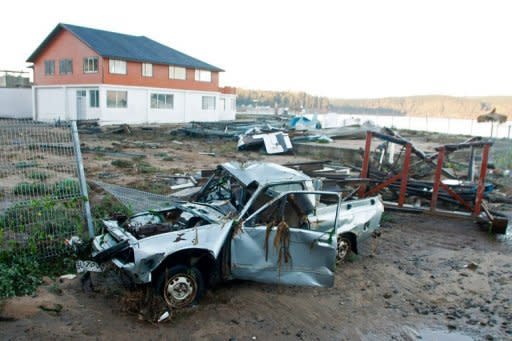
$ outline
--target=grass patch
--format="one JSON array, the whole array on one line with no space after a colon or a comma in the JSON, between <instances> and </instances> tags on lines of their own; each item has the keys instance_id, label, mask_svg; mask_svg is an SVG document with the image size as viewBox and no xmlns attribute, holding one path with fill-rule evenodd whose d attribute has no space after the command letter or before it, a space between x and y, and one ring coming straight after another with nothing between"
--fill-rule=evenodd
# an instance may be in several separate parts
<instances>
[{"instance_id":1,"label":"grass patch","mask_svg":"<svg viewBox=\"0 0 512 341\"><path fill-rule=\"evenodd\" d=\"M37 162L33 161L22 161L15 164L15 166L16 169L23 169L27 168L36 167L37 166Z\"/></svg>"},{"instance_id":2,"label":"grass patch","mask_svg":"<svg viewBox=\"0 0 512 341\"><path fill-rule=\"evenodd\" d=\"M51 195L54 197L61 198L67 196L80 196L80 189L78 181L71 179L66 179L58 182L52 185L47 184L42 182L34 182L36 183L23 182L19 183L14 187L13 192L16 195L44 196Z\"/></svg>"},{"instance_id":3,"label":"grass patch","mask_svg":"<svg viewBox=\"0 0 512 341\"><path fill-rule=\"evenodd\" d=\"M160 153L155 153L154 155L155 157L159 157L164 158L169 156L168 153L164 152L158 152Z\"/></svg>"},{"instance_id":4,"label":"grass patch","mask_svg":"<svg viewBox=\"0 0 512 341\"><path fill-rule=\"evenodd\" d=\"M512 169L512 148L509 148L495 152L494 159L494 164L496 168L503 169Z\"/></svg>"},{"instance_id":5,"label":"grass patch","mask_svg":"<svg viewBox=\"0 0 512 341\"><path fill-rule=\"evenodd\" d=\"M395 221L394 217L389 213L385 211L384 211L381 217L381 224L392 223L396 222Z\"/></svg>"},{"instance_id":6,"label":"grass patch","mask_svg":"<svg viewBox=\"0 0 512 341\"><path fill-rule=\"evenodd\" d=\"M34 183L23 182L19 183L14 187L13 192L16 195L25 195L42 196L47 195L50 193L50 189L51 187L46 184L41 182L35 183Z\"/></svg>"},{"instance_id":7,"label":"grass patch","mask_svg":"<svg viewBox=\"0 0 512 341\"><path fill-rule=\"evenodd\" d=\"M153 166L147 162L143 161L140 161L136 164L137 172L143 174L148 174L158 172L159 170L158 168Z\"/></svg>"},{"instance_id":8,"label":"grass patch","mask_svg":"<svg viewBox=\"0 0 512 341\"><path fill-rule=\"evenodd\" d=\"M32 171L27 173L26 172L25 176L30 179L35 180L44 181L50 178L50 174L40 171Z\"/></svg>"},{"instance_id":9,"label":"grass patch","mask_svg":"<svg viewBox=\"0 0 512 341\"><path fill-rule=\"evenodd\" d=\"M129 160L117 159L111 161L111 165L115 166L119 168L132 168L133 166L133 161Z\"/></svg>"},{"instance_id":10,"label":"grass patch","mask_svg":"<svg viewBox=\"0 0 512 341\"><path fill-rule=\"evenodd\" d=\"M97 230L96 233L99 233L101 228L102 224L101 220L110 217L114 215L124 215L129 216L133 215L133 211L129 208L124 205L120 202L113 196L107 193L102 199L100 203L95 205L92 205L91 210L92 215L94 220L94 224Z\"/></svg>"}]
</instances>

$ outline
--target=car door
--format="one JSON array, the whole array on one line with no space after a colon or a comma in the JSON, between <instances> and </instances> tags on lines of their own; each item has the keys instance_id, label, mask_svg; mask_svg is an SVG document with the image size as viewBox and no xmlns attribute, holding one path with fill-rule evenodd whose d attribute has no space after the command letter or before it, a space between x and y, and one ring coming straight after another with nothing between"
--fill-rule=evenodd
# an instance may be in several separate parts
<instances>
[{"instance_id":1,"label":"car door","mask_svg":"<svg viewBox=\"0 0 512 341\"><path fill-rule=\"evenodd\" d=\"M294 285L317 286L328 287L333 285L336 256L336 230L340 206L340 197L337 193L327 192L294 191L284 193L262 206L241 223L239 229L235 230L231 243L231 275L235 278L260 282Z\"/></svg>"}]
</instances>

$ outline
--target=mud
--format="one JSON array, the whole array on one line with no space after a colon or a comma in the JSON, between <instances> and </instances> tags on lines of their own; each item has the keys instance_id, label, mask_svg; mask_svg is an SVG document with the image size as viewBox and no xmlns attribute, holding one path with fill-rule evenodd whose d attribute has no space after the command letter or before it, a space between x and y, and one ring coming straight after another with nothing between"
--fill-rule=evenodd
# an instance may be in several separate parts
<instances>
[{"instance_id":1,"label":"mud","mask_svg":"<svg viewBox=\"0 0 512 341\"><path fill-rule=\"evenodd\" d=\"M279 286L237 281L222 284L208 291L200 305L175 313L169 322L157 324L146 322L140 303L141 291L129 291L126 281L114 271L92 275L95 292L86 286L84 290L79 279L49 282L41 287L35 295L11 299L0 303L0 340L50 339L89 339L262 340L273 339L296 340L377 340L454 339L512 339L512 236L491 236L471 222L399 213L386 213L380 239L370 240L359 246L360 254L338 267L334 287L326 289ZM112 156L89 152L83 153L87 176L108 182L166 194L170 188L158 180L157 174L192 173L200 169L211 169L223 161L263 160L279 163L311 160L303 156L269 156L254 152L237 153L235 143L212 139L186 139L169 135L166 127L158 131L132 130L132 134L109 134L81 135L82 144L90 148L111 148L113 152L146 154L142 160L155 168L147 171L135 165L140 159L133 159L134 167L123 168L112 165ZM40 306L53 307L56 303L63 306L60 312L43 311ZM152 141L150 147L134 147L136 141ZM93 191L91 203L100 202ZM214 157L199 153L215 153Z\"/></svg>"},{"instance_id":2,"label":"mud","mask_svg":"<svg viewBox=\"0 0 512 341\"><path fill-rule=\"evenodd\" d=\"M412 340L423 336L423 340L450 337L454 340L475 339L512 339L512 265L511 246L503 240L480 230L472 222L398 213L386 215L381 237L367 242L360 246L360 254L338 267L334 287L326 289L277 286L238 281L224 283L209 291L199 305L175 314L169 322L158 324L146 323L140 315L129 311L126 298L137 293L127 291L121 278L115 272L93 276L93 282L98 292L83 291L79 279L52 284L62 289L61 295L49 294L50 285L41 288L35 297L16 298L5 303L1 316L17 318L10 322L0 322L0 338L5 339L45 339L49 338L118 339L130 338L191 340L196 339L228 340L267 339L312 340L366 340L385 339ZM59 314L26 308L27 301L37 307L43 299L47 304L58 303L64 307ZM12 309L23 302L26 315Z\"/></svg>"}]
</instances>

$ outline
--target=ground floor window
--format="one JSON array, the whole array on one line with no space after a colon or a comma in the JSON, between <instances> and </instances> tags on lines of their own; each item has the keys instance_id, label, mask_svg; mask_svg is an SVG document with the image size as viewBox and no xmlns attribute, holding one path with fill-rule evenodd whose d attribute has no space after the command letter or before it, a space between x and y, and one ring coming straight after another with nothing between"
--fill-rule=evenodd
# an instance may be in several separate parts
<instances>
[{"instance_id":1,"label":"ground floor window","mask_svg":"<svg viewBox=\"0 0 512 341\"><path fill-rule=\"evenodd\" d=\"M216 97L214 96L202 96L202 110L215 110L216 106Z\"/></svg>"},{"instance_id":2,"label":"ground floor window","mask_svg":"<svg viewBox=\"0 0 512 341\"><path fill-rule=\"evenodd\" d=\"M220 101L220 110L225 111L226 111L226 100L225 98L221 98Z\"/></svg>"},{"instance_id":3,"label":"ground floor window","mask_svg":"<svg viewBox=\"0 0 512 341\"><path fill-rule=\"evenodd\" d=\"M108 92L107 90L107 107L110 108L126 108L127 106L127 91L113 91L109 90Z\"/></svg>"},{"instance_id":4,"label":"ground floor window","mask_svg":"<svg viewBox=\"0 0 512 341\"><path fill-rule=\"evenodd\" d=\"M151 108L158 109L173 109L173 100L174 96L171 94L152 93L151 96Z\"/></svg>"},{"instance_id":5,"label":"ground floor window","mask_svg":"<svg viewBox=\"0 0 512 341\"><path fill-rule=\"evenodd\" d=\"M90 107L94 108L98 108L99 106L99 90L89 90L89 93Z\"/></svg>"}]
</instances>

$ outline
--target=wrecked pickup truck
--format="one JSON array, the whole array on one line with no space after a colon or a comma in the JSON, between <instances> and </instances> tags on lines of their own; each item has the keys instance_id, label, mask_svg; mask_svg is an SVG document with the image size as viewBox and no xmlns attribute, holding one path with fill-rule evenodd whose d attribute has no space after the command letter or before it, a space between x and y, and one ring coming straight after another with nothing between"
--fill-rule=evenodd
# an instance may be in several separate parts
<instances>
[{"instance_id":1,"label":"wrecked pickup truck","mask_svg":"<svg viewBox=\"0 0 512 341\"><path fill-rule=\"evenodd\" d=\"M191 202L177 202L170 207L104 221L104 233L93 239L93 257L96 262L112 261L116 266L122 269L137 283L151 283L171 308L184 307L199 300L207 287L224 280L239 279L270 283L330 287L334 282L334 271L337 261L343 261L351 251L356 252L358 243L369 236L379 227L383 208L380 196L343 202L339 193L314 190L312 179L298 171L271 163L257 163L245 166L228 162L219 166Z\"/></svg>"}]
</instances>

